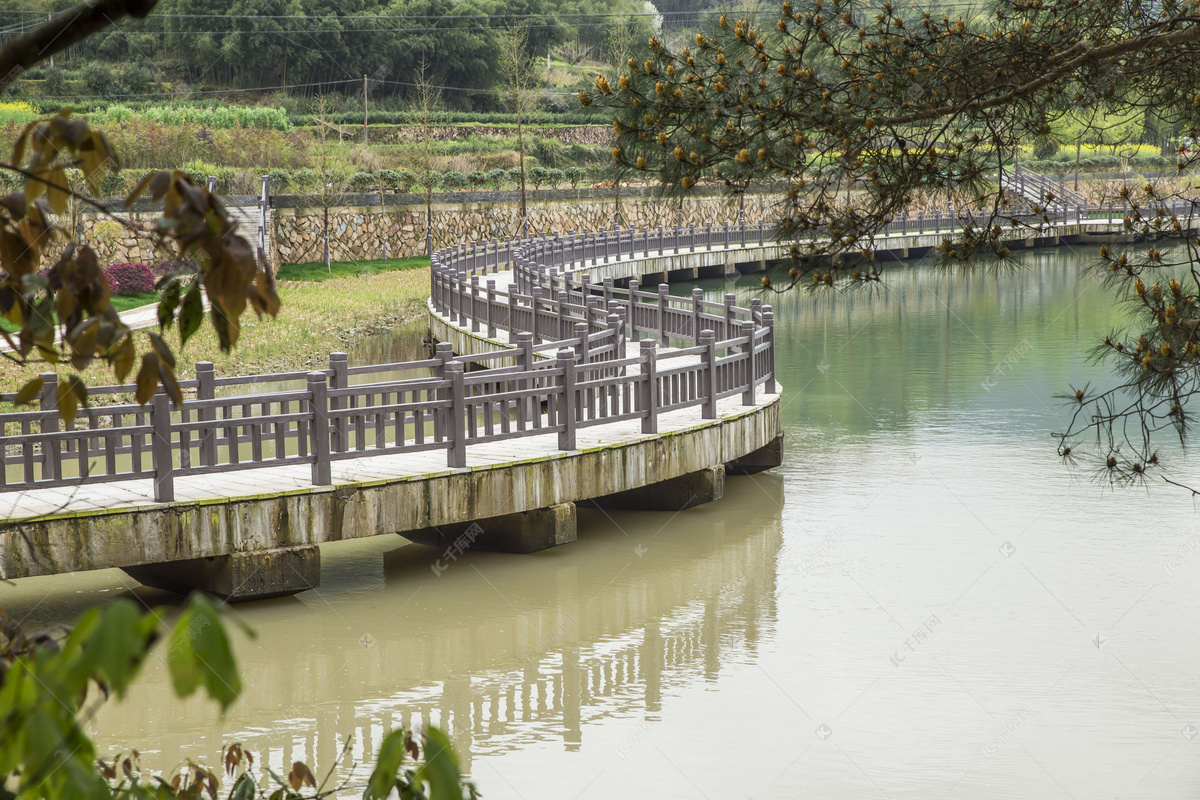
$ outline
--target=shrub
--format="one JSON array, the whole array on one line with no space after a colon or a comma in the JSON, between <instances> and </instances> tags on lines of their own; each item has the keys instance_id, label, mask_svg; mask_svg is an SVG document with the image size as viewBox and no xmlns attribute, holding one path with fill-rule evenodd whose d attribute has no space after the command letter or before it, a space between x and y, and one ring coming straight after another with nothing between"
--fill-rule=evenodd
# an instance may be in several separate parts
<instances>
[{"instance_id":1,"label":"shrub","mask_svg":"<svg viewBox=\"0 0 1200 800\"><path fill-rule=\"evenodd\" d=\"M137 94L148 93L155 78L155 73L151 68L142 63L135 63L126 67L120 78L120 84L125 93Z\"/></svg>"},{"instance_id":2,"label":"shrub","mask_svg":"<svg viewBox=\"0 0 1200 800\"><path fill-rule=\"evenodd\" d=\"M584 168L577 166L570 166L564 172L565 177L573 188L577 188L580 182L584 180L586 174Z\"/></svg>"},{"instance_id":3,"label":"shrub","mask_svg":"<svg viewBox=\"0 0 1200 800\"><path fill-rule=\"evenodd\" d=\"M126 176L118 172L107 172L99 184L100 196L109 198L125 196L128 190Z\"/></svg>"},{"instance_id":4,"label":"shrub","mask_svg":"<svg viewBox=\"0 0 1200 800\"><path fill-rule=\"evenodd\" d=\"M547 171L547 178L553 189L556 188L566 180L566 178L564 170L554 168Z\"/></svg>"},{"instance_id":5,"label":"shrub","mask_svg":"<svg viewBox=\"0 0 1200 800\"><path fill-rule=\"evenodd\" d=\"M487 178L486 174L480 171L471 171L466 175L467 181L472 189L477 190L485 188L487 183Z\"/></svg>"},{"instance_id":6,"label":"shrub","mask_svg":"<svg viewBox=\"0 0 1200 800\"><path fill-rule=\"evenodd\" d=\"M97 61L90 61L82 70L82 80L89 93L101 97L107 97L115 94L118 88L115 79L113 71L108 65Z\"/></svg>"},{"instance_id":7,"label":"shrub","mask_svg":"<svg viewBox=\"0 0 1200 800\"><path fill-rule=\"evenodd\" d=\"M367 172L355 172L348 181L348 188L352 191L358 193L364 193L372 191L377 185L374 174Z\"/></svg>"},{"instance_id":8,"label":"shrub","mask_svg":"<svg viewBox=\"0 0 1200 800\"><path fill-rule=\"evenodd\" d=\"M284 170L277 169L271 171L267 174L269 190L273 192L279 192L290 184L291 180L290 174Z\"/></svg>"},{"instance_id":9,"label":"shrub","mask_svg":"<svg viewBox=\"0 0 1200 800\"><path fill-rule=\"evenodd\" d=\"M66 84L66 78L62 69L58 67L49 67L44 70L45 89L46 93L53 96L61 95L65 92Z\"/></svg>"},{"instance_id":10,"label":"shrub","mask_svg":"<svg viewBox=\"0 0 1200 800\"><path fill-rule=\"evenodd\" d=\"M495 190L499 190L502 182L506 179L507 175L505 170L501 169L491 169L485 175L485 182Z\"/></svg>"},{"instance_id":11,"label":"shrub","mask_svg":"<svg viewBox=\"0 0 1200 800\"><path fill-rule=\"evenodd\" d=\"M153 273L147 265L142 263L122 262L111 265L108 269L104 270L104 274L109 284L111 294L118 296L124 296L136 294L150 293L155 290L155 278Z\"/></svg>"}]
</instances>

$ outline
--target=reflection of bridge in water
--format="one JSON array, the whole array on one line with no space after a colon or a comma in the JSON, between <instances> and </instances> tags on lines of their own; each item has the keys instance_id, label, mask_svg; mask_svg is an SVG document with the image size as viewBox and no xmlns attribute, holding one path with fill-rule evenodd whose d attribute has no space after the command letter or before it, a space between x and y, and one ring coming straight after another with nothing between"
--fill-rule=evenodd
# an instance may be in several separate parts
<instances>
[{"instance_id":1,"label":"reflection of bridge in water","mask_svg":"<svg viewBox=\"0 0 1200 800\"><path fill-rule=\"evenodd\" d=\"M582 536L575 546L550 552L532 580L527 562L481 553L457 561L438 579L429 568L443 553L413 544L383 554L383 574L341 576L332 552L325 565L332 584L351 583L353 590L303 603L293 598L259 604L249 615L258 640L236 647L246 689L224 725L214 725L212 704L189 700L178 719L164 719L158 709L176 706L165 671L155 664L133 700L101 713L97 740L117 748L139 747L147 767L167 769L187 758L214 764L223 745L240 740L276 771L286 771L292 760L306 760L320 774L335 762L349 735L355 768L338 774L361 786L383 735L394 726L418 728L430 721L448 729L468 770L473 759L561 739L567 749L577 749L589 724L620 717L655 719L667 698L694 680L716 681L723 664L752 656L775 622L776 559L782 543L779 520L784 495L780 477L730 478L725 502L682 512L660 537L654 532L673 518L671 514L615 513L613 524L636 531L629 539L620 531L588 533L607 524L600 511L581 519ZM731 502L739 513L718 513Z\"/></svg>"}]
</instances>

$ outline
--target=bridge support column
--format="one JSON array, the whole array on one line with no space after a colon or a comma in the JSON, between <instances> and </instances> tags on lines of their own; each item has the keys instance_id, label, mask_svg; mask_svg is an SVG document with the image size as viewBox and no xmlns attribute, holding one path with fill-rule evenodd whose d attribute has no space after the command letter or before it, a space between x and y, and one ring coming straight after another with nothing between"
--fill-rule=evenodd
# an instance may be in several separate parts
<instances>
[{"instance_id":1,"label":"bridge support column","mask_svg":"<svg viewBox=\"0 0 1200 800\"><path fill-rule=\"evenodd\" d=\"M318 587L320 583L320 549L316 544L152 564L124 567L124 571L142 584L180 594L186 594L194 590L204 591L230 602L248 601L295 594Z\"/></svg>"},{"instance_id":2,"label":"bridge support column","mask_svg":"<svg viewBox=\"0 0 1200 800\"><path fill-rule=\"evenodd\" d=\"M758 473L778 466L782 463L783 451L783 435L781 434L766 445L745 455L725 464L724 467L727 474L738 475L746 475Z\"/></svg>"},{"instance_id":3,"label":"bridge support column","mask_svg":"<svg viewBox=\"0 0 1200 800\"><path fill-rule=\"evenodd\" d=\"M577 541L577 516L575 503L564 503L545 508L482 519L468 523L461 523L398 533L413 542L460 553L471 549L492 552L517 553L529 553Z\"/></svg>"},{"instance_id":4,"label":"bridge support column","mask_svg":"<svg viewBox=\"0 0 1200 800\"><path fill-rule=\"evenodd\" d=\"M737 268L737 263L731 260L724 263L724 276L731 278L737 278L740 274Z\"/></svg>"},{"instance_id":5,"label":"bridge support column","mask_svg":"<svg viewBox=\"0 0 1200 800\"><path fill-rule=\"evenodd\" d=\"M586 501L590 504L603 509L669 511L679 511L723 498L726 472L724 465L717 465L661 482Z\"/></svg>"}]
</instances>

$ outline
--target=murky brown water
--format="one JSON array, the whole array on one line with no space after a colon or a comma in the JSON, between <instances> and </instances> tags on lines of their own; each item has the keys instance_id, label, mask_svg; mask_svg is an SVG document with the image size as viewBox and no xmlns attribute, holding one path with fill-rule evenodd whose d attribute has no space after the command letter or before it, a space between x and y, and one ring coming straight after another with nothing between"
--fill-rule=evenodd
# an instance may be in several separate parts
<instances>
[{"instance_id":1,"label":"murky brown water","mask_svg":"<svg viewBox=\"0 0 1200 800\"><path fill-rule=\"evenodd\" d=\"M1110 301L1078 271L1084 257L1061 249L1030 254L1028 270L1012 276L948 279L912 268L891 275L887 294L820 301L798 294L774 299L781 325L779 365L786 396L787 459L774 473L729 480L724 501L678 514L582 512L579 543L530 556L468 554L438 578L430 568L441 553L389 536L325 547L321 590L237 608L259 637L236 643L246 685L243 700L218 722L210 703L174 701L161 663L153 663L132 698L106 707L92 727L105 746L141 748L150 764L169 767L186 757L215 761L222 744L241 740L277 769L297 758L330 766L351 735L348 796L357 796L378 740L391 725L446 725L486 798L829 798L1192 797L1200 787L1200 645L1200 534L1191 500L1176 490L1105 492L1057 463L1048 433L1060 425L1054 396L1074 380L1105 378L1083 359L1088 345L1116 321ZM49 622L125 591L121 574L106 572L26 581L0 590L5 606ZM994 368L1010 356L1016 365L1004 376ZM1195 461L1183 461L1182 477L1196 475ZM167 599L138 589L148 603Z\"/></svg>"}]
</instances>

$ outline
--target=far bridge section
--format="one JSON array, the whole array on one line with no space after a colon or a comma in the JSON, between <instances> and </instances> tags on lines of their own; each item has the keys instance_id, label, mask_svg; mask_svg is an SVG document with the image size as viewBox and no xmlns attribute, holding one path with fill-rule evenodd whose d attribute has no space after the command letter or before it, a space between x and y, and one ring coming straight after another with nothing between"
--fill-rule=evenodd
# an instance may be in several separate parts
<instances>
[{"instance_id":1,"label":"far bridge section","mask_svg":"<svg viewBox=\"0 0 1200 800\"><path fill-rule=\"evenodd\" d=\"M1087 206L1087 201L1083 196L1067 188L1064 184L1055 181L1046 176L1015 164L1012 171L1000 169L1000 184L1002 189L1013 196L1018 197L1039 208L1063 212Z\"/></svg>"}]
</instances>

